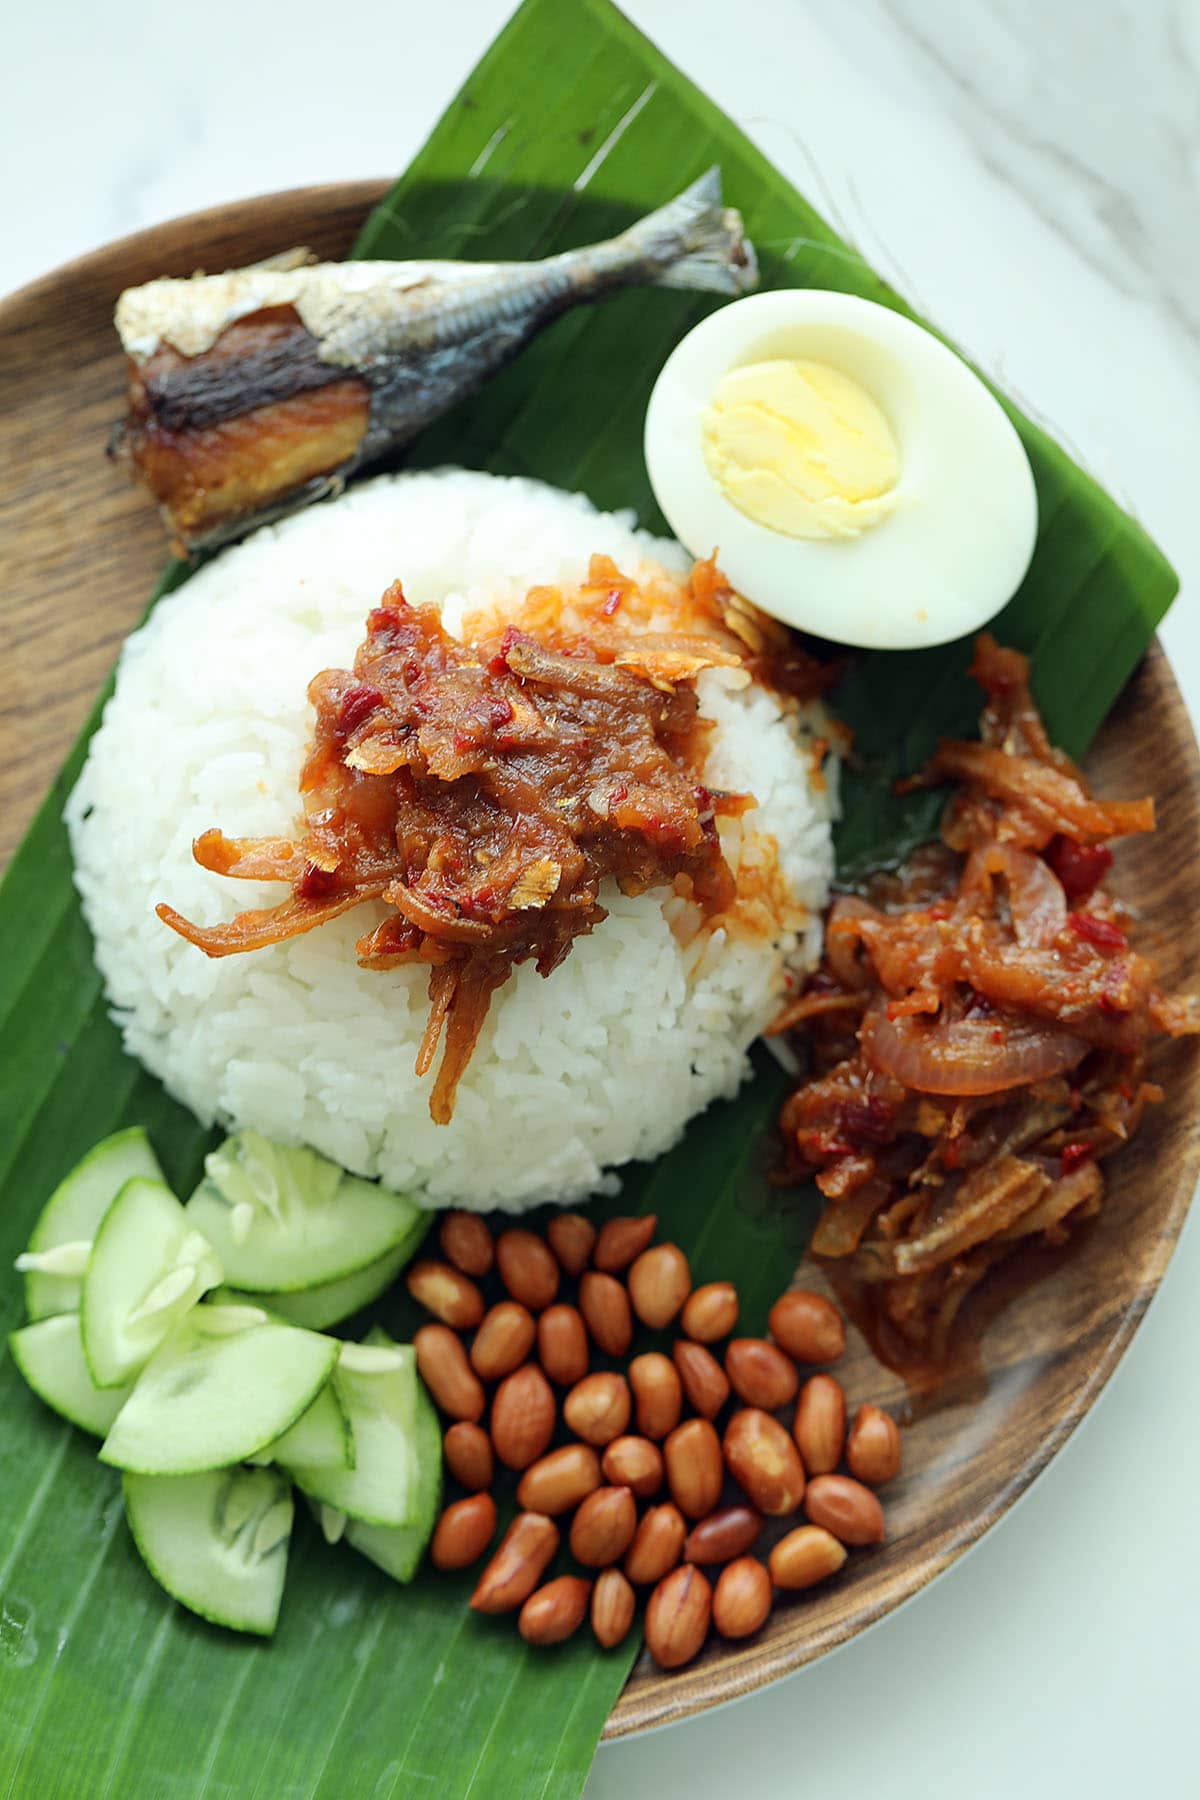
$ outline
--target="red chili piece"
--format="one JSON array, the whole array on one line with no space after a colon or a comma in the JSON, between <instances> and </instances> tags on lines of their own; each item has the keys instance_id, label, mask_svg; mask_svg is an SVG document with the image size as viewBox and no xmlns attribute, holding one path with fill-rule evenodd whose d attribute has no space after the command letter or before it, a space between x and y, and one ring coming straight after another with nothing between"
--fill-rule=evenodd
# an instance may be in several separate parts
<instances>
[{"instance_id":1,"label":"red chili piece","mask_svg":"<svg viewBox=\"0 0 1200 1800\"><path fill-rule=\"evenodd\" d=\"M305 899L318 899L328 895L339 885L336 873L321 868L312 862L307 862L295 890L298 897Z\"/></svg>"},{"instance_id":2,"label":"red chili piece","mask_svg":"<svg viewBox=\"0 0 1200 1800\"><path fill-rule=\"evenodd\" d=\"M1121 950L1127 948L1127 940L1123 931L1115 924L1094 914L1083 912L1071 912L1068 917L1068 924L1076 935L1098 948L1110 950Z\"/></svg>"},{"instance_id":3,"label":"red chili piece","mask_svg":"<svg viewBox=\"0 0 1200 1800\"><path fill-rule=\"evenodd\" d=\"M384 700L379 690L368 684L359 684L349 689L342 700L337 719L337 730L344 737L348 737Z\"/></svg>"},{"instance_id":4,"label":"red chili piece","mask_svg":"<svg viewBox=\"0 0 1200 1800\"><path fill-rule=\"evenodd\" d=\"M1111 868L1113 861L1112 851L1103 845L1081 846L1060 834L1052 839L1045 852L1045 859L1060 881L1068 900L1076 902L1088 900Z\"/></svg>"},{"instance_id":5,"label":"red chili piece","mask_svg":"<svg viewBox=\"0 0 1200 1800\"><path fill-rule=\"evenodd\" d=\"M508 654L515 645L527 636L515 626L510 624L504 629L496 654L489 660L488 669L494 675L502 675L508 671Z\"/></svg>"},{"instance_id":6,"label":"red chili piece","mask_svg":"<svg viewBox=\"0 0 1200 1800\"><path fill-rule=\"evenodd\" d=\"M889 1143L896 1132L891 1109L885 1100L878 1096L871 1096L864 1100L849 1100L839 1108L839 1118L846 1137L854 1141L879 1145Z\"/></svg>"},{"instance_id":7,"label":"red chili piece","mask_svg":"<svg viewBox=\"0 0 1200 1800\"><path fill-rule=\"evenodd\" d=\"M368 614L367 625L368 637L372 639L385 639L391 648L416 641L415 629L410 621L412 611L405 597L400 582L393 582L383 597L383 603Z\"/></svg>"}]
</instances>

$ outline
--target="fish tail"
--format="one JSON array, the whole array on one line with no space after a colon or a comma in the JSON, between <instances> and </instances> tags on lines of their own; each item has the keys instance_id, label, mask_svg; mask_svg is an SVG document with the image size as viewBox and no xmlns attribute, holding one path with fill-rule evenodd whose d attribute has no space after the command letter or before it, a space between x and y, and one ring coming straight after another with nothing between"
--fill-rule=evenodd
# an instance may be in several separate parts
<instances>
[{"instance_id":1,"label":"fish tail","mask_svg":"<svg viewBox=\"0 0 1200 1800\"><path fill-rule=\"evenodd\" d=\"M675 199L629 228L618 241L646 268L649 284L667 288L705 291L730 296L745 294L758 285L758 268L753 246L745 236L740 212L722 206L720 169L714 166Z\"/></svg>"}]
</instances>

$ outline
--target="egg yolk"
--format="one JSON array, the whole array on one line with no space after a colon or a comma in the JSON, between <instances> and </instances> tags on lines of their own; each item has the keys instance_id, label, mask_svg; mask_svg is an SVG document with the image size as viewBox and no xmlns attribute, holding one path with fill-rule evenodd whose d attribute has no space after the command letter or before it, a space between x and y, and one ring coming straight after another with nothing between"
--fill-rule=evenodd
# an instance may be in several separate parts
<instances>
[{"instance_id":1,"label":"egg yolk","mask_svg":"<svg viewBox=\"0 0 1200 1800\"><path fill-rule=\"evenodd\" d=\"M742 366L727 372L714 391L703 422L703 448L708 469L731 503L756 523L787 536L806 539L852 538L880 523L895 509L900 468L897 445L885 415L864 388L843 372L819 361L779 359Z\"/></svg>"}]
</instances>

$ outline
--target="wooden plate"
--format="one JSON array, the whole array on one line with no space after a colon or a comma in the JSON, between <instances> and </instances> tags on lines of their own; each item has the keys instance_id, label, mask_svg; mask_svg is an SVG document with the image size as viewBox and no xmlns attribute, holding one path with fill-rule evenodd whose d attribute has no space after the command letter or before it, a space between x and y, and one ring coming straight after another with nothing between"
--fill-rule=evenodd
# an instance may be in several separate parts
<instances>
[{"instance_id":1,"label":"wooden plate","mask_svg":"<svg viewBox=\"0 0 1200 1800\"><path fill-rule=\"evenodd\" d=\"M153 508L101 454L108 426L121 412L124 372L110 320L118 291L154 276L234 266L302 242L322 254L342 255L384 183L364 182L292 191L216 209L137 234L63 268L0 304L0 554L5 572L0 642L0 867L5 863L83 720L125 634L136 623L165 554L164 536ZM838 1582L776 1610L766 1630L746 1646L714 1645L682 1674L662 1676L642 1659L611 1717L606 1735L615 1737L686 1716L769 1683L854 1636L940 1574L1009 1509L1084 1416L1129 1342L1163 1274L1192 1196L1199 1148L1191 1123L1200 1109L1200 1066L1187 1045L1166 1050L1158 1070L1169 1096L1113 1171L1112 1192L1098 1221L1064 1257L1045 1259L1040 1278L991 1312L976 1357L926 1399L915 1399L854 1339L844 1372L851 1393L881 1400L907 1420L904 1475L887 1493L889 1541L880 1551L856 1556ZM1134 841L1119 854L1120 891L1148 914L1147 940L1169 986L1196 985L1199 970L1192 916L1200 843L1196 747L1172 673L1157 645L1151 650L1102 733L1088 766L1102 794L1155 794L1161 819L1158 837Z\"/></svg>"}]
</instances>

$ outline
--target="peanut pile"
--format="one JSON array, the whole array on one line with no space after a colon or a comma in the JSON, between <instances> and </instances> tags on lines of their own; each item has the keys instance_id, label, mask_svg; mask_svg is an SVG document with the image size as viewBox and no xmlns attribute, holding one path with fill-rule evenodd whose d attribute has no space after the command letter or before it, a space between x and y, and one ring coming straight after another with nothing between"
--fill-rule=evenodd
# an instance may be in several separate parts
<instances>
[{"instance_id":1,"label":"peanut pile","mask_svg":"<svg viewBox=\"0 0 1200 1800\"><path fill-rule=\"evenodd\" d=\"M837 1572L851 1548L883 1540L884 1514L874 1490L900 1469L900 1435L893 1418L876 1406L860 1405L848 1430L845 1394L835 1377L821 1371L801 1382L800 1366L835 1363L845 1349L844 1319L825 1296L794 1288L778 1298L769 1315L770 1339L732 1337L740 1313L736 1288L723 1280L692 1289L688 1260L676 1244L654 1244L655 1215L610 1219L599 1231L581 1214L559 1213L542 1236L518 1226L494 1236L479 1215L452 1211L440 1223L441 1260L421 1259L406 1274L410 1293L438 1322L422 1326L414 1338L420 1374L448 1423L444 1440L446 1467L467 1494L446 1507L432 1537L430 1557L439 1570L466 1569L485 1555L495 1538L498 1511L491 1491L497 1461L518 1474L517 1514L479 1577L470 1605L482 1614L519 1611L518 1630L533 1645L559 1644L589 1619L603 1647L619 1644L634 1623L637 1588L646 1589L645 1642L660 1668L679 1669L699 1654L711 1627L728 1640L748 1637L765 1624L776 1592L803 1590ZM592 1369L593 1352L622 1365L632 1345L636 1318L653 1329L681 1328L669 1354L647 1351L617 1369ZM768 1519L788 1518L802 1509L806 1520L775 1542L765 1563L752 1553ZM577 1572L542 1581L565 1532ZM495 1269L508 1297L488 1307L478 1283ZM577 1283L576 1304L558 1298L563 1278ZM727 1475L745 1498L723 1505ZM560 1416L557 1387L568 1441L552 1448ZM790 1431L773 1415L795 1403ZM723 1360L711 1348L726 1339Z\"/></svg>"}]
</instances>

